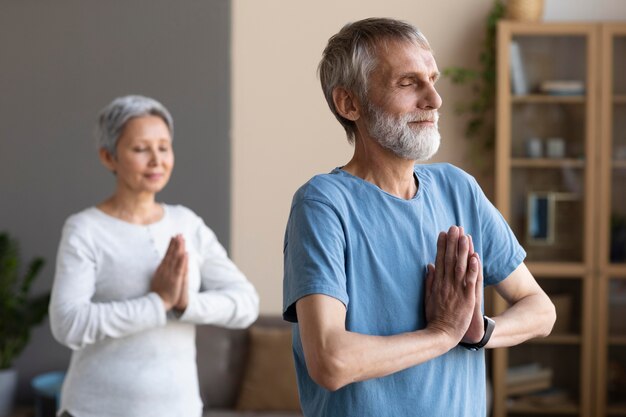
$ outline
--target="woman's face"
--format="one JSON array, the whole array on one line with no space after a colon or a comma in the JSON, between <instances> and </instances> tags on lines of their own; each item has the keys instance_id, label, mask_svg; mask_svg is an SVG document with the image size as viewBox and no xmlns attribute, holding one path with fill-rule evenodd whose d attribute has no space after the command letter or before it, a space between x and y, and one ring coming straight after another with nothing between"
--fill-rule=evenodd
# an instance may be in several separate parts
<instances>
[{"instance_id":1,"label":"woman's face","mask_svg":"<svg viewBox=\"0 0 626 417\"><path fill-rule=\"evenodd\" d=\"M117 175L118 188L122 187L127 191L135 193L150 193L154 194L162 190L168 182L174 165L174 157L170 132L165 122L160 117L150 115L130 119L124 127L116 148L117 154L116 158L110 158L111 167Z\"/></svg>"}]
</instances>

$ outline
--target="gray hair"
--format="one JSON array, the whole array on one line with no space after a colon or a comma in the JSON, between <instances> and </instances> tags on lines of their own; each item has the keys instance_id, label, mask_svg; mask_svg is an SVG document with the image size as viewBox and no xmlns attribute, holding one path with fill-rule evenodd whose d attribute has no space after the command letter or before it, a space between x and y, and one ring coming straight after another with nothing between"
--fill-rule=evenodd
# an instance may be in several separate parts
<instances>
[{"instance_id":1,"label":"gray hair","mask_svg":"<svg viewBox=\"0 0 626 417\"><path fill-rule=\"evenodd\" d=\"M338 87L342 87L356 95L363 104L367 104L368 82L369 76L377 64L376 47L385 46L387 41L404 41L413 43L422 48L431 51L431 47L425 37L416 27L403 21L386 18L369 18L347 24L336 34L330 38L318 67L318 72L323 92L330 109L337 119L345 129L349 144L354 142L356 127L354 122L343 117L338 113L333 100L333 90Z\"/></svg>"},{"instance_id":2,"label":"gray hair","mask_svg":"<svg viewBox=\"0 0 626 417\"><path fill-rule=\"evenodd\" d=\"M150 115L159 116L166 124L173 139L173 120L169 112L160 102L148 97L137 95L127 95L115 99L100 112L96 128L95 133L99 148L102 148L109 152L112 156L116 156L116 147L120 136L126 123L132 118Z\"/></svg>"}]
</instances>

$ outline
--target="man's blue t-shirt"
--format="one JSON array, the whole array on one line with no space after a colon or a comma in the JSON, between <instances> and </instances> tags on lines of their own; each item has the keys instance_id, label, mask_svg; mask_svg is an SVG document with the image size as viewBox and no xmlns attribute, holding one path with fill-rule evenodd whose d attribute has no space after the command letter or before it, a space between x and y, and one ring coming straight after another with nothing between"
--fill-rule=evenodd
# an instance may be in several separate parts
<instances>
[{"instance_id":1,"label":"man's blue t-shirt","mask_svg":"<svg viewBox=\"0 0 626 417\"><path fill-rule=\"evenodd\" d=\"M466 234L470 234L483 263L484 285L495 284L506 278L525 259L525 253L501 215L488 200L472 177L449 164L415 165L418 193L410 200L399 199L370 183L339 169L313 178L296 192L293 200L285 237L284 256L284 319L297 323L295 304L298 299L311 294L324 294L337 299L346 306L346 330L371 335L391 335L426 328L424 312L424 284L427 264L435 261L437 235L452 225L463 226ZM293 324L293 347L301 403L306 417L383 417L418 416L473 417L486 415L484 351L474 352L458 347L437 358L388 376L350 384L332 393L316 384L308 375L298 328Z\"/></svg>"}]
</instances>

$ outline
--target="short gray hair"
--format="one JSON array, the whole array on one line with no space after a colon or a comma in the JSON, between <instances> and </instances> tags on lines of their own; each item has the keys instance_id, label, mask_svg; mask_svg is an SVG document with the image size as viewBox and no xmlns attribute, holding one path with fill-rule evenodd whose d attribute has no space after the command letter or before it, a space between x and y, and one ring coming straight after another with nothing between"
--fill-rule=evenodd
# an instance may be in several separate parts
<instances>
[{"instance_id":1,"label":"short gray hair","mask_svg":"<svg viewBox=\"0 0 626 417\"><path fill-rule=\"evenodd\" d=\"M172 139L174 132L173 120L168 110L159 102L151 98L139 95L128 95L116 98L109 104L101 110L96 128L95 133L99 148L102 148L109 152L112 156L116 156L116 147L120 136L126 123L132 118L152 115L160 117L166 124L170 132Z\"/></svg>"},{"instance_id":2,"label":"short gray hair","mask_svg":"<svg viewBox=\"0 0 626 417\"><path fill-rule=\"evenodd\" d=\"M318 73L325 98L332 112L345 129L349 143L354 143L356 126L354 122L344 118L338 113L333 100L333 90L338 87L342 87L355 94L362 103L367 104L368 82L369 76L377 64L376 47L381 45L385 46L387 41L405 41L413 43L422 48L431 51L431 47L423 34L414 26L403 21L386 18L369 18L347 24L336 34L330 38L318 67Z\"/></svg>"}]
</instances>

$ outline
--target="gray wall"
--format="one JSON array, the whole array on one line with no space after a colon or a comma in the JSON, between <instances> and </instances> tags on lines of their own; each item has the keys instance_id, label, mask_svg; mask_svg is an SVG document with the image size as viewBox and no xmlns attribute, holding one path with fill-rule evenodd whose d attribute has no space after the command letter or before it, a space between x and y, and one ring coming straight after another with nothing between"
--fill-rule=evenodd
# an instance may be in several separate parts
<instances>
[{"instance_id":1,"label":"gray wall","mask_svg":"<svg viewBox=\"0 0 626 417\"><path fill-rule=\"evenodd\" d=\"M35 291L51 288L57 246L64 220L70 214L102 201L113 191L114 179L99 163L92 133L97 112L115 96L132 93L153 96L165 104L174 116L176 165L170 185L157 197L161 201L184 204L203 217L227 249L229 244L230 156L229 137L230 115L230 3L226 0L138 0L130 1L60 0L50 2L30 0L0 0L0 230L7 230L20 240L24 259L40 254L48 261ZM23 393L33 375L56 368L48 363L68 360L70 352L52 340L47 322L34 332L31 344L15 364L20 373L20 383Z\"/></svg>"}]
</instances>

